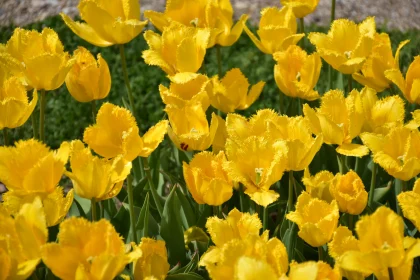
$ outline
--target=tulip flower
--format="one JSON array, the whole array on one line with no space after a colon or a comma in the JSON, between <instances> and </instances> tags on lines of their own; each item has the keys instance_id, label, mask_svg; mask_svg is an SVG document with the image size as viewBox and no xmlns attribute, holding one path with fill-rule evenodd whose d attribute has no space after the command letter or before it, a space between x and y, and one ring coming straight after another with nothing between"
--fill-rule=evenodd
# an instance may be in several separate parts
<instances>
[{"instance_id":1,"label":"tulip flower","mask_svg":"<svg viewBox=\"0 0 420 280\"><path fill-rule=\"evenodd\" d=\"M190 104L201 103L205 112L210 105L210 101L208 95L208 91L211 90L210 81L205 75L194 73L179 73L169 77L171 82L169 88L162 85L159 86L160 95L164 104L180 107L188 106Z\"/></svg>"},{"instance_id":2,"label":"tulip flower","mask_svg":"<svg viewBox=\"0 0 420 280\"><path fill-rule=\"evenodd\" d=\"M261 81L254 85L249 90L249 83L247 79L237 67L229 71L220 81L216 77L212 79L212 89L208 91L209 98L213 107L225 113L233 112L236 110L244 110L248 108L257 100L263 89L265 82Z\"/></svg>"},{"instance_id":3,"label":"tulip flower","mask_svg":"<svg viewBox=\"0 0 420 280\"><path fill-rule=\"evenodd\" d=\"M269 277L266 279L277 279L287 271L288 263L288 259L286 249L283 243L278 238L272 238L268 241L268 236L262 238L257 235L249 235L242 239L235 239L225 244L221 247L211 246L201 258L199 264L201 266L205 266L211 279L261 279L261 277Z\"/></svg>"},{"instance_id":4,"label":"tulip flower","mask_svg":"<svg viewBox=\"0 0 420 280\"><path fill-rule=\"evenodd\" d=\"M53 90L59 88L63 83L67 74L70 70L75 60L71 59L68 53L64 52L64 48L56 32L49 28L44 28L42 32L32 31L16 28L13 33L12 37L8 41L6 45L6 51L13 57L24 65L24 73L26 78L26 82L29 86L38 90Z\"/></svg>"},{"instance_id":5,"label":"tulip flower","mask_svg":"<svg viewBox=\"0 0 420 280\"><path fill-rule=\"evenodd\" d=\"M90 148L100 155L108 159L123 155L125 160L132 161L139 156L144 157L148 157L158 146L162 142L168 128L168 123L165 119L152 127L140 138L139 129L133 115L127 109L108 103L104 103L99 110L97 116L95 124L85 129L83 141L88 144Z\"/></svg>"},{"instance_id":6,"label":"tulip flower","mask_svg":"<svg viewBox=\"0 0 420 280\"><path fill-rule=\"evenodd\" d=\"M142 254L140 258L134 263L134 280L153 279L164 280L169 270L170 266L167 260L167 253L164 241L160 240L156 240L149 238L142 238L141 243L137 246L133 244L135 250L141 250Z\"/></svg>"},{"instance_id":7,"label":"tulip flower","mask_svg":"<svg viewBox=\"0 0 420 280\"><path fill-rule=\"evenodd\" d=\"M376 27L374 17L369 17L359 24L358 24L346 19L339 19L334 21L328 34L319 33L313 32L308 35L308 38L312 44L316 46L317 51L324 60L336 70L344 74L353 74L361 69L363 64L371 53L374 37L376 33Z\"/></svg>"},{"instance_id":8,"label":"tulip flower","mask_svg":"<svg viewBox=\"0 0 420 280\"><path fill-rule=\"evenodd\" d=\"M392 69L385 71L386 78L393 82L400 90L403 94L406 99L411 103L420 104L420 56L416 56L413 61L410 65L407 71L405 80L399 69Z\"/></svg>"},{"instance_id":9,"label":"tulip flower","mask_svg":"<svg viewBox=\"0 0 420 280\"><path fill-rule=\"evenodd\" d=\"M105 159L92 155L90 148L85 148L84 144L79 140L75 140L71 144L70 162L71 172L65 172L66 175L72 180L74 189L78 196L88 199L95 199L95 201L105 200L114 197L119 193L126 178L130 173L132 165L131 162L126 162L122 156L118 156L111 160Z\"/></svg>"},{"instance_id":10,"label":"tulip flower","mask_svg":"<svg viewBox=\"0 0 420 280\"><path fill-rule=\"evenodd\" d=\"M296 97L311 101L319 98L318 92L312 89L316 86L318 81L322 64L319 55L316 53L309 55L302 49L298 46L292 45L287 48L287 50L274 53L273 57L277 63L274 68L274 75L276 83L280 90L286 95L292 97Z\"/></svg>"},{"instance_id":11,"label":"tulip flower","mask_svg":"<svg viewBox=\"0 0 420 280\"><path fill-rule=\"evenodd\" d=\"M410 40L406 40L400 43L397 49L394 58L392 51L391 42L389 36L385 33L380 34L375 34L372 50L371 54L367 58L359 72L354 73L352 76L356 81L363 85L374 89L378 92L381 92L390 87L391 82L385 75L386 71L394 69L399 70L399 55L401 50Z\"/></svg>"},{"instance_id":12,"label":"tulip flower","mask_svg":"<svg viewBox=\"0 0 420 280\"><path fill-rule=\"evenodd\" d=\"M296 18L291 8L285 7L281 9L274 7L269 7L261 10L261 17L257 33L260 39L259 39L250 31L246 25L245 25L244 29L250 38L260 51L269 54L273 54L279 51L286 50L291 45L295 45L300 39L304 37L304 34L296 34L297 30Z\"/></svg>"},{"instance_id":13,"label":"tulip flower","mask_svg":"<svg viewBox=\"0 0 420 280\"><path fill-rule=\"evenodd\" d=\"M168 129L168 135L177 148L185 151L200 150L200 151L208 149L212 143L216 133L218 125L218 119L213 112L210 127L201 103L198 103L180 108L171 105L167 105L165 110L168 115L170 126Z\"/></svg>"},{"instance_id":14,"label":"tulip flower","mask_svg":"<svg viewBox=\"0 0 420 280\"><path fill-rule=\"evenodd\" d=\"M90 0L80 0L78 8L81 18L86 22L76 22L62 12L60 15L66 24L75 34L91 44L101 47L105 47L117 44L124 44L129 42L137 36L143 29L148 21L140 21L140 8L139 1L117 0L110 1Z\"/></svg>"},{"instance_id":15,"label":"tulip flower","mask_svg":"<svg viewBox=\"0 0 420 280\"><path fill-rule=\"evenodd\" d=\"M405 114L404 101L399 96L395 95L386 97L382 99L378 99L376 91L370 88L365 87L360 92L361 101L365 119L362 129L363 132L369 132L386 135L393 127L403 126Z\"/></svg>"},{"instance_id":16,"label":"tulip flower","mask_svg":"<svg viewBox=\"0 0 420 280\"><path fill-rule=\"evenodd\" d=\"M71 190L66 194L64 193L63 188L58 186L51 193L41 192L34 192L30 194L22 195L18 195L13 191L9 191L3 194L3 205L8 212L12 215L16 215L20 210L24 204L29 203L33 203L37 198L41 199L42 204L44 209L46 222L47 227L51 227L56 225L60 223L66 216L73 202L74 196L73 190Z\"/></svg>"},{"instance_id":17,"label":"tulip flower","mask_svg":"<svg viewBox=\"0 0 420 280\"><path fill-rule=\"evenodd\" d=\"M312 132L317 135L322 134L324 143L329 144L335 144L339 146L335 150L341 155L361 157L369 153L368 148L362 145L352 143L352 139L360 135L364 120L362 105L360 98L360 94L354 89L346 98L341 90L331 90L323 95L321 99L321 106L316 111L307 104L304 105L303 110L305 116L309 121Z\"/></svg>"},{"instance_id":18,"label":"tulip flower","mask_svg":"<svg viewBox=\"0 0 420 280\"><path fill-rule=\"evenodd\" d=\"M403 192L398 195L397 198L403 212L404 216L408 219L415 225L418 230L420 229L420 178L415 181L414 187L412 191Z\"/></svg>"},{"instance_id":19,"label":"tulip flower","mask_svg":"<svg viewBox=\"0 0 420 280\"><path fill-rule=\"evenodd\" d=\"M206 204L214 206L221 205L230 199L233 193L233 182L229 179L227 174L223 169L223 164L227 161L223 150L216 155L210 152L205 152L205 151L195 155L189 164L183 161L183 172L185 181L188 188L195 201L199 204Z\"/></svg>"},{"instance_id":20,"label":"tulip flower","mask_svg":"<svg viewBox=\"0 0 420 280\"><path fill-rule=\"evenodd\" d=\"M333 234L337 227L339 216L339 209L336 201L334 199L330 204L317 198L312 198L308 193L304 192L299 195L296 206L296 211L290 212L286 215L287 219L297 224L299 228L298 234L305 242L314 247L322 246L331 240Z\"/></svg>"},{"instance_id":21,"label":"tulip flower","mask_svg":"<svg viewBox=\"0 0 420 280\"><path fill-rule=\"evenodd\" d=\"M44 144L34 139L25 140L21 140L15 143L15 147L0 147L0 181L4 183L10 191L17 195L21 196L38 193L52 193L58 184L63 174L69 155L69 143L63 142L58 150L52 151Z\"/></svg>"},{"instance_id":22,"label":"tulip flower","mask_svg":"<svg viewBox=\"0 0 420 280\"><path fill-rule=\"evenodd\" d=\"M36 198L32 203L24 204L18 212L13 218L6 213L0 210L0 264L1 268L0 275L1 279L28 279L34 271L41 260L41 249L48 239L48 229L47 231L45 216L40 199Z\"/></svg>"},{"instance_id":23,"label":"tulip flower","mask_svg":"<svg viewBox=\"0 0 420 280\"><path fill-rule=\"evenodd\" d=\"M290 268L288 276L288 280L301 280L299 279L312 280L324 279L333 280L338 280L342 279L340 272L337 268L331 268L329 264L321 261L316 262L314 261L309 261L301 263L297 263L293 261L290 265Z\"/></svg>"},{"instance_id":24,"label":"tulip flower","mask_svg":"<svg viewBox=\"0 0 420 280\"><path fill-rule=\"evenodd\" d=\"M173 22L177 22L186 26L192 26L202 28L209 28L210 32L210 39L207 48L211 48L216 44L223 46L231 46L238 40L243 30L245 22L248 18L248 15L242 15L239 20L234 26L233 21L233 9L230 0L211 1L201 0L168 0L166 4L166 8L163 13L150 10L145 11L145 17L149 19L156 28L161 32Z\"/></svg>"},{"instance_id":25,"label":"tulip flower","mask_svg":"<svg viewBox=\"0 0 420 280\"><path fill-rule=\"evenodd\" d=\"M221 219L215 216L207 219L206 226L207 231L208 231L213 242L217 247L221 247L226 244L236 239L245 240L248 236L253 235L259 235L259 233L262 228L262 224L259 218L257 213L251 214L245 212L243 213L235 208L229 212L225 219Z\"/></svg>"},{"instance_id":26,"label":"tulip flower","mask_svg":"<svg viewBox=\"0 0 420 280\"><path fill-rule=\"evenodd\" d=\"M309 172L309 168L306 168L304 172L304 177L301 179L306 189L306 192L310 194L312 198L317 198L325 201L329 203L334 199L330 192L330 187L335 176L330 172L325 170L318 172L315 176L311 176Z\"/></svg>"},{"instance_id":27,"label":"tulip flower","mask_svg":"<svg viewBox=\"0 0 420 280\"><path fill-rule=\"evenodd\" d=\"M389 272L391 269L394 279L410 279L412 268L413 258L420 255L419 241L413 238L409 237L404 238L404 223L402 218L385 206L380 206L372 215L362 217L356 224L357 241L350 237L350 233L341 233L350 239L342 246L343 241L337 240L329 246L333 249L333 255L339 256L336 260L337 265L341 268L348 271L357 272L367 275L373 274L379 279L389 279ZM339 247L335 247L338 243Z\"/></svg>"},{"instance_id":28,"label":"tulip flower","mask_svg":"<svg viewBox=\"0 0 420 280\"><path fill-rule=\"evenodd\" d=\"M67 88L72 96L79 102L90 102L90 101L103 99L107 97L111 88L111 77L107 62L102 57L99 53L96 61L94 57L88 50L80 46L74 53L74 57L76 61L72 68L67 75L65 80Z\"/></svg>"},{"instance_id":29,"label":"tulip flower","mask_svg":"<svg viewBox=\"0 0 420 280\"><path fill-rule=\"evenodd\" d=\"M215 116L218 120L218 125L212 145L212 150L214 153L218 153L219 151L223 151L225 150L225 146L228 135L227 134L227 129L225 120L221 117L219 116Z\"/></svg>"},{"instance_id":30,"label":"tulip flower","mask_svg":"<svg viewBox=\"0 0 420 280\"><path fill-rule=\"evenodd\" d=\"M36 90L34 90L32 99L29 103L26 90L24 86L21 82L17 77L11 77L5 80L2 80L2 73L0 73L0 130L6 128L15 128L23 125L28 119L32 113L35 108L38 99L38 95ZM0 72L4 72L1 70L0 68Z\"/></svg>"},{"instance_id":31,"label":"tulip flower","mask_svg":"<svg viewBox=\"0 0 420 280\"><path fill-rule=\"evenodd\" d=\"M53 274L62 279L73 279L77 276L83 279L113 279L121 273L127 264L137 259L142 255L138 249L126 254L125 246L123 241L110 222L104 219L92 223L83 218L77 217L73 217L66 220L60 224L58 236L58 243L49 243L44 246L41 253L44 264L51 270Z\"/></svg>"},{"instance_id":32,"label":"tulip flower","mask_svg":"<svg viewBox=\"0 0 420 280\"><path fill-rule=\"evenodd\" d=\"M420 143L420 131L416 130L411 130L405 127L396 127L390 131L387 135L378 135L370 133L364 133L360 135L363 142L373 153L373 161L381 166L387 173L396 178L404 181L408 181L420 173L420 150L414 147L419 147Z\"/></svg>"},{"instance_id":33,"label":"tulip flower","mask_svg":"<svg viewBox=\"0 0 420 280\"><path fill-rule=\"evenodd\" d=\"M360 177L354 171L350 170L347 174L337 174L333 180L332 184L330 186L330 192L333 197L337 202L340 210L342 212L348 213L352 215L358 215L362 213L365 208L367 204L368 194L365 189L365 187Z\"/></svg>"},{"instance_id":34,"label":"tulip flower","mask_svg":"<svg viewBox=\"0 0 420 280\"><path fill-rule=\"evenodd\" d=\"M319 2L319 0L280 0L280 3L285 6L287 6L293 9L293 11L294 15L298 18L303 18L308 15L312 13L316 8Z\"/></svg>"},{"instance_id":35,"label":"tulip flower","mask_svg":"<svg viewBox=\"0 0 420 280\"><path fill-rule=\"evenodd\" d=\"M420 125L420 110L416 110L412 112L411 111L412 116L412 120L407 123L406 126L407 127L411 129L417 129Z\"/></svg>"},{"instance_id":36,"label":"tulip flower","mask_svg":"<svg viewBox=\"0 0 420 280\"><path fill-rule=\"evenodd\" d=\"M142 56L147 64L157 66L170 76L182 72L197 72L200 68L203 62L210 36L210 31L206 29L192 27L188 27L174 22L164 29L161 35L149 30L144 33L144 37L150 49L143 51Z\"/></svg>"}]
</instances>

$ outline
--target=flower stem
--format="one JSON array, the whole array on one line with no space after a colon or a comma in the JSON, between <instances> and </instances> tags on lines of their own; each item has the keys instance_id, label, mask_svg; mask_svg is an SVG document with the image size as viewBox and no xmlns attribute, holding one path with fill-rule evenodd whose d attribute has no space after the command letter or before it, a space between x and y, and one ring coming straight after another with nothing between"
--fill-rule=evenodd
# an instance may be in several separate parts
<instances>
[{"instance_id":1,"label":"flower stem","mask_svg":"<svg viewBox=\"0 0 420 280\"><path fill-rule=\"evenodd\" d=\"M39 132L40 140L43 142L45 142L45 123L44 125L45 119L46 101L46 94L45 90L41 90L40 109L40 117L39 128Z\"/></svg>"},{"instance_id":2,"label":"flower stem","mask_svg":"<svg viewBox=\"0 0 420 280\"><path fill-rule=\"evenodd\" d=\"M388 268L389 280L394 280L394 278L393 271L391 267Z\"/></svg>"},{"instance_id":3,"label":"flower stem","mask_svg":"<svg viewBox=\"0 0 420 280\"><path fill-rule=\"evenodd\" d=\"M142 157L143 166L144 166L145 175L146 175L153 198L156 205L156 207L161 217L162 217L163 213L163 207L160 200L159 199L159 194L158 194L153 182L149 165L148 160L147 158Z\"/></svg>"},{"instance_id":4,"label":"flower stem","mask_svg":"<svg viewBox=\"0 0 420 280\"><path fill-rule=\"evenodd\" d=\"M129 211L130 221L132 233L132 241L136 243L137 244L138 243L136 230L136 226L134 208L134 199L133 188L132 183L133 179L131 174L129 174L127 178L127 189L129 205Z\"/></svg>"},{"instance_id":5,"label":"flower stem","mask_svg":"<svg viewBox=\"0 0 420 280\"><path fill-rule=\"evenodd\" d=\"M345 162L343 158L344 156L340 154L337 154L337 160L339 168L339 172L342 174L344 174L346 171Z\"/></svg>"},{"instance_id":6,"label":"flower stem","mask_svg":"<svg viewBox=\"0 0 420 280\"><path fill-rule=\"evenodd\" d=\"M124 48L124 45L120 44L122 45L119 45L121 60L123 72L124 80L127 89L129 102L131 108L130 109L133 114L135 109L134 106L134 101L132 91L128 77L128 74L126 60Z\"/></svg>"},{"instance_id":7,"label":"flower stem","mask_svg":"<svg viewBox=\"0 0 420 280\"><path fill-rule=\"evenodd\" d=\"M288 198L288 212L294 211L293 210L293 200L294 184L293 171L289 171L289 181Z\"/></svg>"},{"instance_id":8,"label":"flower stem","mask_svg":"<svg viewBox=\"0 0 420 280\"><path fill-rule=\"evenodd\" d=\"M263 232L267 229L268 225L268 205L267 207L263 207Z\"/></svg>"},{"instance_id":9,"label":"flower stem","mask_svg":"<svg viewBox=\"0 0 420 280\"><path fill-rule=\"evenodd\" d=\"M217 62L218 64L218 72L219 80L222 76L222 62L221 49L220 45L216 45Z\"/></svg>"},{"instance_id":10,"label":"flower stem","mask_svg":"<svg viewBox=\"0 0 420 280\"><path fill-rule=\"evenodd\" d=\"M352 232L354 228L354 216L350 214L348 214L348 227Z\"/></svg>"},{"instance_id":11,"label":"flower stem","mask_svg":"<svg viewBox=\"0 0 420 280\"><path fill-rule=\"evenodd\" d=\"M241 212L244 212L245 211L244 202L244 189L242 185L240 185L239 190L240 207Z\"/></svg>"},{"instance_id":12,"label":"flower stem","mask_svg":"<svg viewBox=\"0 0 420 280\"><path fill-rule=\"evenodd\" d=\"M91 220L92 222L97 221L98 216L97 215L97 204L94 197L93 199L92 197L91 202Z\"/></svg>"},{"instance_id":13,"label":"flower stem","mask_svg":"<svg viewBox=\"0 0 420 280\"><path fill-rule=\"evenodd\" d=\"M300 33L305 33L304 23L304 19L303 17L299 19L299 25Z\"/></svg>"},{"instance_id":14,"label":"flower stem","mask_svg":"<svg viewBox=\"0 0 420 280\"><path fill-rule=\"evenodd\" d=\"M284 109L284 95L279 89L279 110L280 112L278 113L282 114L285 114Z\"/></svg>"},{"instance_id":15,"label":"flower stem","mask_svg":"<svg viewBox=\"0 0 420 280\"><path fill-rule=\"evenodd\" d=\"M331 24L335 19L335 12L336 0L332 0L331 3L332 1L331 13L330 20ZM329 79L329 88L331 91L332 87L332 81L333 69L331 65L329 65L329 69L328 73Z\"/></svg>"},{"instance_id":16,"label":"flower stem","mask_svg":"<svg viewBox=\"0 0 420 280\"><path fill-rule=\"evenodd\" d=\"M331 24L335 19L335 12L336 0L332 0L331 15Z\"/></svg>"},{"instance_id":17,"label":"flower stem","mask_svg":"<svg viewBox=\"0 0 420 280\"><path fill-rule=\"evenodd\" d=\"M36 125L36 122L35 109L32 113L31 117L32 123L33 134L33 138L36 139L38 138L37 131L38 133L38 129Z\"/></svg>"},{"instance_id":18,"label":"flower stem","mask_svg":"<svg viewBox=\"0 0 420 280\"><path fill-rule=\"evenodd\" d=\"M92 122L95 123L96 121L96 100L92 100L91 104L92 118Z\"/></svg>"},{"instance_id":19,"label":"flower stem","mask_svg":"<svg viewBox=\"0 0 420 280\"><path fill-rule=\"evenodd\" d=\"M323 261L323 250L322 246L319 246L318 249L318 255L319 261Z\"/></svg>"},{"instance_id":20,"label":"flower stem","mask_svg":"<svg viewBox=\"0 0 420 280\"><path fill-rule=\"evenodd\" d=\"M369 194L368 206L371 208L374 200L374 192L376 185L376 180L377 168L377 164L373 162L372 170L372 174L370 187Z\"/></svg>"},{"instance_id":21,"label":"flower stem","mask_svg":"<svg viewBox=\"0 0 420 280\"><path fill-rule=\"evenodd\" d=\"M348 77L348 93L349 95L352 90L353 89L352 84L353 79L351 73Z\"/></svg>"},{"instance_id":22,"label":"flower stem","mask_svg":"<svg viewBox=\"0 0 420 280\"><path fill-rule=\"evenodd\" d=\"M3 128L3 132L4 144L3 142L4 146L8 146L9 141L8 137L8 133L7 128Z\"/></svg>"}]
</instances>

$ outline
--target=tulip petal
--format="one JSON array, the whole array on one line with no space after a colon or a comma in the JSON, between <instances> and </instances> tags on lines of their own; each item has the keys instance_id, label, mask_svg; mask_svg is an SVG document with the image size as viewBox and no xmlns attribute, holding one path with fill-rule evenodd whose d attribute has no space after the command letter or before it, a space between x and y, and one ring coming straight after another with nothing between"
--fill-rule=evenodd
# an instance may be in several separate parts
<instances>
[{"instance_id":1,"label":"tulip petal","mask_svg":"<svg viewBox=\"0 0 420 280\"><path fill-rule=\"evenodd\" d=\"M242 14L239 20L232 28L227 35L225 33L221 33L218 37L217 39L217 43L222 46L230 46L234 44L239 38L243 31L244 27L245 24L249 16L245 14L243 16Z\"/></svg>"},{"instance_id":2,"label":"tulip petal","mask_svg":"<svg viewBox=\"0 0 420 280\"><path fill-rule=\"evenodd\" d=\"M265 47L262 43L249 29L245 24L244 26L244 30L252 41L257 47L260 51L267 54L271 54L269 50L265 48Z\"/></svg>"},{"instance_id":3,"label":"tulip petal","mask_svg":"<svg viewBox=\"0 0 420 280\"><path fill-rule=\"evenodd\" d=\"M384 73L387 79L388 79L396 85L404 95L405 96L407 97L406 86L406 84L403 76L399 69L389 69L391 70L386 70Z\"/></svg>"},{"instance_id":4,"label":"tulip petal","mask_svg":"<svg viewBox=\"0 0 420 280\"><path fill-rule=\"evenodd\" d=\"M261 93L265 85L265 82L261 81L260 82L252 86L247 96L242 100L241 105L236 109L243 110L244 110L248 108L257 100Z\"/></svg>"},{"instance_id":5,"label":"tulip petal","mask_svg":"<svg viewBox=\"0 0 420 280\"><path fill-rule=\"evenodd\" d=\"M160 67L163 71L169 75L173 75L176 73L174 69L165 61L160 53L156 51L152 50L146 50L142 52L142 56L145 61L146 64Z\"/></svg>"},{"instance_id":6,"label":"tulip petal","mask_svg":"<svg viewBox=\"0 0 420 280\"><path fill-rule=\"evenodd\" d=\"M143 147L139 154L139 156L144 157L148 157L158 146L163 140L164 136L167 132L169 124L168 120L163 120L158 123L154 126L149 129L143 136Z\"/></svg>"},{"instance_id":7,"label":"tulip petal","mask_svg":"<svg viewBox=\"0 0 420 280\"><path fill-rule=\"evenodd\" d=\"M259 190L255 192L252 192L252 193L247 190L246 189L245 193L250 196L251 200L252 200L259 205L266 207L270 204L276 202L280 195L274 191L272 190Z\"/></svg>"},{"instance_id":8,"label":"tulip petal","mask_svg":"<svg viewBox=\"0 0 420 280\"><path fill-rule=\"evenodd\" d=\"M356 144L350 143L346 143L341 145L336 148L336 151L340 154L348 156L362 157L368 154L369 154L369 150L367 146Z\"/></svg>"},{"instance_id":9,"label":"tulip petal","mask_svg":"<svg viewBox=\"0 0 420 280\"><path fill-rule=\"evenodd\" d=\"M162 32L164 28L170 25L170 19L163 13L158 12L151 10L146 10L144 13L144 17L150 20L151 23L161 32Z\"/></svg>"},{"instance_id":10,"label":"tulip petal","mask_svg":"<svg viewBox=\"0 0 420 280\"><path fill-rule=\"evenodd\" d=\"M403 47L410 42L410 40L407 40L400 42L395 53L395 67L400 68L399 63L400 52Z\"/></svg>"}]
</instances>

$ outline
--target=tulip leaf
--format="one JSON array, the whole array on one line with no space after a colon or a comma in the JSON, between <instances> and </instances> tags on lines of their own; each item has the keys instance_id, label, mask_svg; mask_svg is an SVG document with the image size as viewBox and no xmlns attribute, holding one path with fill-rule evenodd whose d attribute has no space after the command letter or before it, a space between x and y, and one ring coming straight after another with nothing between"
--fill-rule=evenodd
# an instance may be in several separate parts
<instances>
[{"instance_id":1,"label":"tulip leaf","mask_svg":"<svg viewBox=\"0 0 420 280\"><path fill-rule=\"evenodd\" d=\"M86 214L83 209L83 208L79 202L75 199L74 198L73 203L69 211L69 216L80 216L86 218Z\"/></svg>"},{"instance_id":2,"label":"tulip leaf","mask_svg":"<svg viewBox=\"0 0 420 280\"><path fill-rule=\"evenodd\" d=\"M200 211L199 217L196 223L196 227L197 226L201 228L204 228L208 217L212 215L212 210L211 206L207 205L208 204L204 204L199 206L203 206L202 211Z\"/></svg>"},{"instance_id":3,"label":"tulip leaf","mask_svg":"<svg viewBox=\"0 0 420 280\"><path fill-rule=\"evenodd\" d=\"M142 237L149 237L149 193L147 193L144 202L143 206L140 211L140 214L138 220L136 224L136 230L139 230L140 232L139 236Z\"/></svg>"},{"instance_id":4,"label":"tulip leaf","mask_svg":"<svg viewBox=\"0 0 420 280\"><path fill-rule=\"evenodd\" d=\"M376 188L374 191L374 200L376 201L380 201L387 195L391 188L391 185L393 185L389 183L384 187Z\"/></svg>"},{"instance_id":5,"label":"tulip leaf","mask_svg":"<svg viewBox=\"0 0 420 280\"><path fill-rule=\"evenodd\" d=\"M186 197L186 194L183 193L179 184L178 184L173 187L176 189L176 194L181 204L181 211L182 209L181 216L184 226L184 230L186 230L191 227L195 225L196 219L194 212L191 206Z\"/></svg>"},{"instance_id":6,"label":"tulip leaf","mask_svg":"<svg viewBox=\"0 0 420 280\"><path fill-rule=\"evenodd\" d=\"M192 280L202 280L206 279L199 275L200 274L190 272L191 273L183 273L171 275L169 275L164 279L169 280L173 279Z\"/></svg>"},{"instance_id":7,"label":"tulip leaf","mask_svg":"<svg viewBox=\"0 0 420 280\"><path fill-rule=\"evenodd\" d=\"M296 224L295 223L291 223L291 227L289 227L286 231L284 235L283 242L286 247L288 255L289 261L292 261L294 258L295 260L294 253L295 253L294 248L296 247L297 235L298 229Z\"/></svg>"},{"instance_id":8,"label":"tulip leaf","mask_svg":"<svg viewBox=\"0 0 420 280\"><path fill-rule=\"evenodd\" d=\"M296 256L296 261L300 262L299 263L307 261L306 260L306 259L300 251L296 248L294 248L294 252Z\"/></svg>"},{"instance_id":9,"label":"tulip leaf","mask_svg":"<svg viewBox=\"0 0 420 280\"><path fill-rule=\"evenodd\" d=\"M115 216L116 215L118 211L115 204L115 198L110 198L112 199L108 199L104 201L103 200L103 204L105 208L105 212L107 212L107 213L111 218Z\"/></svg>"},{"instance_id":10,"label":"tulip leaf","mask_svg":"<svg viewBox=\"0 0 420 280\"><path fill-rule=\"evenodd\" d=\"M170 264L174 265L178 263L178 262L185 263L186 257L185 251L184 236L184 232L182 226L182 221L180 215L180 208L181 208L179 200L176 194L176 187L174 187L167 198L163 210L161 223L160 234L165 241L168 249L168 260Z\"/></svg>"},{"instance_id":11,"label":"tulip leaf","mask_svg":"<svg viewBox=\"0 0 420 280\"><path fill-rule=\"evenodd\" d=\"M177 266L172 269L168 272L168 275L171 275L184 274L192 272L197 269L199 260L199 253L196 251L192 256L191 260L190 261L186 266L182 267ZM174 269L175 268L177 269Z\"/></svg>"}]
</instances>

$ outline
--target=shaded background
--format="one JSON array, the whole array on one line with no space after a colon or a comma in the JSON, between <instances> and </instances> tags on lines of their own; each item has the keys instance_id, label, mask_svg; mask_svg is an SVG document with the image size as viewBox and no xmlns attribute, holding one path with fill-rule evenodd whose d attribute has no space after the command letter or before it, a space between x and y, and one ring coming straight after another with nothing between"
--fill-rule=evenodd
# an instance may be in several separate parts
<instances>
[{"instance_id":1,"label":"shaded background","mask_svg":"<svg viewBox=\"0 0 420 280\"><path fill-rule=\"evenodd\" d=\"M383 25L383 28L405 30L413 28L420 29L420 0L336 0L336 18L342 17L360 21L368 16L375 16L378 25ZM0 25L8 25L13 24L19 26L42 20L46 17L56 15L62 11L70 15L74 16L78 14L77 5L80 0L0 0ZM262 7L271 6L280 6L279 0L231 0L237 17L241 14L246 13L250 14L252 21L257 22L259 18L259 14ZM320 0L319 6L314 13L307 17L307 21L323 25L329 25L329 18L331 6L331 0ZM142 11L149 9L158 10L164 10L166 0L141 0L141 7Z\"/></svg>"}]
</instances>

